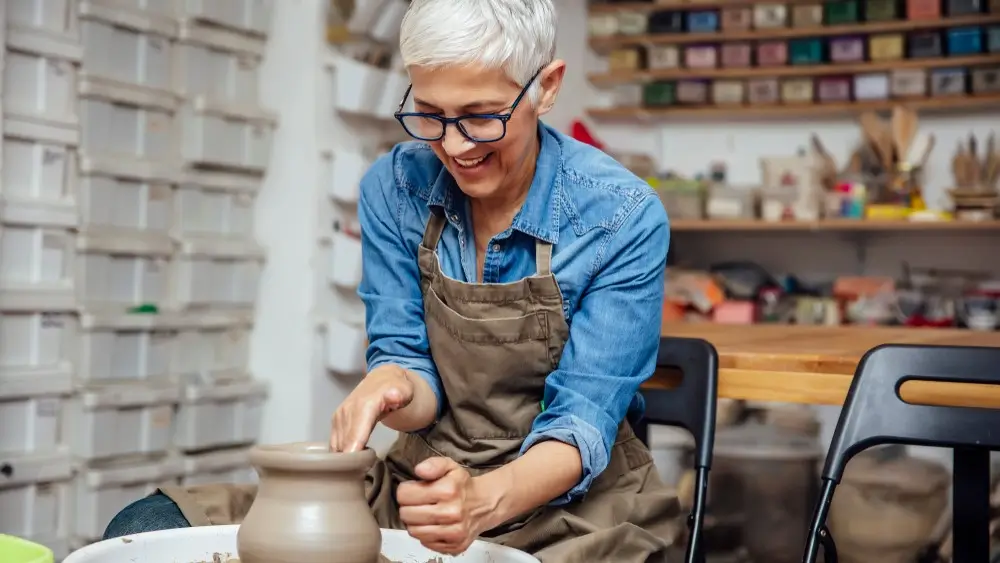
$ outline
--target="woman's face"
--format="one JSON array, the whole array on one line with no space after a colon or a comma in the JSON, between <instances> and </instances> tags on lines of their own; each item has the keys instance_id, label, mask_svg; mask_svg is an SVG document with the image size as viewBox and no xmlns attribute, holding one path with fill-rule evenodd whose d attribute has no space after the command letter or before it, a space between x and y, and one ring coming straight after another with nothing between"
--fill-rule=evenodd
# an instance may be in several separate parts
<instances>
[{"instance_id":1,"label":"woman's face","mask_svg":"<svg viewBox=\"0 0 1000 563\"><path fill-rule=\"evenodd\" d=\"M505 192L517 189L532 180L537 152L537 119L550 109L560 86L564 67L562 61L556 61L544 69L536 79L541 85L543 93L538 104L533 104L525 95L508 121L505 136L496 142L476 143L469 140L452 124L447 128L444 138L430 143L437 155L465 194L473 198L503 198ZM474 66L432 68L410 67L414 111L452 117L472 114L507 114L523 87L511 81L503 71Z\"/></svg>"}]
</instances>

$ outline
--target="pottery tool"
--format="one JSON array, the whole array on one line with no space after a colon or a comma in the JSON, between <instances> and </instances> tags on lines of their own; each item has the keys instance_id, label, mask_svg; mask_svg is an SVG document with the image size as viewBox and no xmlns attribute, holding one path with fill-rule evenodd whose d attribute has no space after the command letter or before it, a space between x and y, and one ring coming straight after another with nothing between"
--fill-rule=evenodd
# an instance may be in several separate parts
<instances>
[{"instance_id":1,"label":"pottery tool","mask_svg":"<svg viewBox=\"0 0 1000 563\"><path fill-rule=\"evenodd\" d=\"M866 139L871 146L875 149L885 170L892 170L893 157L892 134L875 112L866 112L861 115L860 120L861 126Z\"/></svg>"},{"instance_id":2,"label":"pottery tool","mask_svg":"<svg viewBox=\"0 0 1000 563\"><path fill-rule=\"evenodd\" d=\"M902 161L914 168L919 168L924 166L934 145L934 138L933 134L916 134Z\"/></svg>"},{"instance_id":3,"label":"pottery tool","mask_svg":"<svg viewBox=\"0 0 1000 563\"><path fill-rule=\"evenodd\" d=\"M914 164L905 158L909 153L910 148L916 134L918 122L917 116L915 112L902 106L894 106L891 121L891 132L895 153L902 164Z\"/></svg>"}]
</instances>

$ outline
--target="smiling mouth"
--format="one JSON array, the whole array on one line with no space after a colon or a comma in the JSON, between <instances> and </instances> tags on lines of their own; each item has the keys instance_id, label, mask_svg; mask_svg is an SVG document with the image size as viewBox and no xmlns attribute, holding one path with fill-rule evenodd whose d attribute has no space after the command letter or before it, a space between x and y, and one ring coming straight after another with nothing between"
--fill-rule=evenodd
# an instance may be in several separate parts
<instances>
[{"instance_id":1,"label":"smiling mouth","mask_svg":"<svg viewBox=\"0 0 1000 563\"><path fill-rule=\"evenodd\" d=\"M480 157L472 159L465 159L453 158L454 162L461 168L472 169L484 164L489 160L493 153L489 153Z\"/></svg>"}]
</instances>

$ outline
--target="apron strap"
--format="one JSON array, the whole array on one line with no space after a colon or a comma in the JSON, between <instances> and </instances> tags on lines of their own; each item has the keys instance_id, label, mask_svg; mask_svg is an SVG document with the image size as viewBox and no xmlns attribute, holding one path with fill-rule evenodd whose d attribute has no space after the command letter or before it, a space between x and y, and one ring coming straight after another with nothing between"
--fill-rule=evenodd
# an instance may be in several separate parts
<instances>
[{"instance_id":1,"label":"apron strap","mask_svg":"<svg viewBox=\"0 0 1000 563\"><path fill-rule=\"evenodd\" d=\"M536 256L536 273L540 276L547 276L551 274L552 245L550 243L537 239L536 240L535 250Z\"/></svg>"},{"instance_id":2,"label":"apron strap","mask_svg":"<svg viewBox=\"0 0 1000 563\"><path fill-rule=\"evenodd\" d=\"M425 248L433 252L437 247L446 224L446 220L443 214L436 209L432 208L421 244Z\"/></svg>"}]
</instances>

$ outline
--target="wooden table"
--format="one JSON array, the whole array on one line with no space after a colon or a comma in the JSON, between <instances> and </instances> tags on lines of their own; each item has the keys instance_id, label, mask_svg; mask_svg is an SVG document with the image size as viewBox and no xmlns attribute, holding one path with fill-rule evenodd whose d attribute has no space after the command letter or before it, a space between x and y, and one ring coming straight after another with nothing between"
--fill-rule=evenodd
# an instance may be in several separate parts
<instances>
[{"instance_id":1,"label":"wooden table","mask_svg":"<svg viewBox=\"0 0 1000 563\"><path fill-rule=\"evenodd\" d=\"M880 344L931 344L1000 347L1000 332L979 332L971 330L846 327L822 327L775 325L663 324L662 336L702 338L713 344L719 353L720 367L718 391L720 397L749 400L838 405L843 404L856 367L865 352ZM1000 386L912 381L902 385L900 395L910 403L961 406L1000 407ZM671 387L670 378L657 374L645 384L649 387Z\"/></svg>"}]
</instances>

